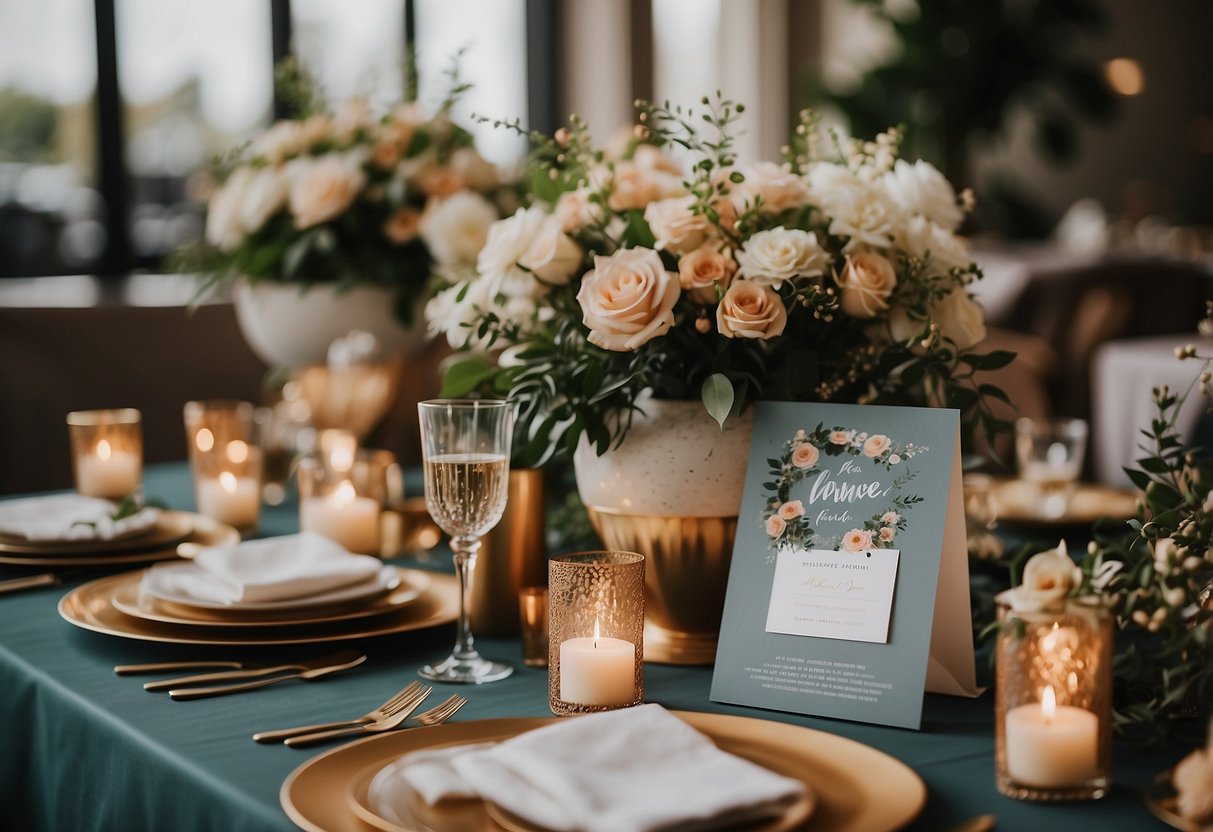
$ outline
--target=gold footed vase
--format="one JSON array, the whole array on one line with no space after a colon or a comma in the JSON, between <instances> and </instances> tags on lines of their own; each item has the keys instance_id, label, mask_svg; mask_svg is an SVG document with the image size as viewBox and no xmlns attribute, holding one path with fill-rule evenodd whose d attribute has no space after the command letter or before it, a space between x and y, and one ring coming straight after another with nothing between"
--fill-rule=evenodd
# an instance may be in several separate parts
<instances>
[{"instance_id":1,"label":"gold footed vase","mask_svg":"<svg viewBox=\"0 0 1213 832\"><path fill-rule=\"evenodd\" d=\"M624 513L614 509L586 506L590 519L608 549L643 553L646 557L644 661L680 665L706 665L714 662L738 517L702 517L648 516Z\"/></svg>"}]
</instances>

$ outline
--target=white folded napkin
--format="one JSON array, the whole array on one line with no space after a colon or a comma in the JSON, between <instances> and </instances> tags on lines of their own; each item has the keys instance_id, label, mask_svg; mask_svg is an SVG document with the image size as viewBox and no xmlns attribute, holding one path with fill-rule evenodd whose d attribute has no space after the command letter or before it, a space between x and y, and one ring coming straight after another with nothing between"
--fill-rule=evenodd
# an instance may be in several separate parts
<instances>
[{"instance_id":1,"label":"white folded napkin","mask_svg":"<svg viewBox=\"0 0 1213 832\"><path fill-rule=\"evenodd\" d=\"M271 602L302 598L324 592L376 580L383 566L382 562L370 556L352 554L339 544L318 534L307 532L204 549L187 564L164 564L151 568L143 577L143 587L157 590L157 594L183 595L196 600L223 604Z\"/></svg>"},{"instance_id":2,"label":"white folded napkin","mask_svg":"<svg viewBox=\"0 0 1213 832\"><path fill-rule=\"evenodd\" d=\"M718 749L709 739L658 705L652 704L565 720L500 743L448 747L406 755L375 778L370 791L371 806L385 815L405 816L410 790L430 804L449 797L481 797L528 821L556 832L637 832L709 829L767 817L777 817L804 794L804 785Z\"/></svg>"},{"instance_id":3,"label":"white folded napkin","mask_svg":"<svg viewBox=\"0 0 1213 832\"><path fill-rule=\"evenodd\" d=\"M69 541L110 540L127 536L151 528L159 517L159 509L146 507L135 513L116 521L111 518L118 508L112 501L75 494L60 494L16 500L0 503L0 533L21 537L31 541Z\"/></svg>"}]
</instances>

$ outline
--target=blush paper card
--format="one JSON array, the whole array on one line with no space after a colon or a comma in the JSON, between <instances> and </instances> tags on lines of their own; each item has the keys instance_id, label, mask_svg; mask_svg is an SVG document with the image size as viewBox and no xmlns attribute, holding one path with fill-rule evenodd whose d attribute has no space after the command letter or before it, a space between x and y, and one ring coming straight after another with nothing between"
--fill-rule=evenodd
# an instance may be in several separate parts
<instances>
[{"instance_id":1,"label":"blush paper card","mask_svg":"<svg viewBox=\"0 0 1213 832\"><path fill-rule=\"evenodd\" d=\"M753 441L732 559L711 695L715 701L918 729L924 691L970 696L979 694L975 679L960 463L958 411L943 409L760 402L755 407Z\"/></svg>"}]
</instances>

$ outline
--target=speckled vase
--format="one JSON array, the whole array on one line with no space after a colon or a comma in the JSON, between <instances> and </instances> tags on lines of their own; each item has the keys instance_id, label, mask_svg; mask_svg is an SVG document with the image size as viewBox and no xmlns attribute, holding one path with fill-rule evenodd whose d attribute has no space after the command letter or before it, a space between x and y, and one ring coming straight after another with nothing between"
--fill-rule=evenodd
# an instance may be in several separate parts
<instances>
[{"instance_id":1,"label":"speckled vase","mask_svg":"<svg viewBox=\"0 0 1213 832\"><path fill-rule=\"evenodd\" d=\"M623 444L599 457L584 439L573 456L579 492L594 525L608 549L640 552L646 556L645 660L673 664L708 664L713 663L753 427L752 411L726 421L723 431L700 402L650 399L639 402L645 414L636 416Z\"/></svg>"}]
</instances>

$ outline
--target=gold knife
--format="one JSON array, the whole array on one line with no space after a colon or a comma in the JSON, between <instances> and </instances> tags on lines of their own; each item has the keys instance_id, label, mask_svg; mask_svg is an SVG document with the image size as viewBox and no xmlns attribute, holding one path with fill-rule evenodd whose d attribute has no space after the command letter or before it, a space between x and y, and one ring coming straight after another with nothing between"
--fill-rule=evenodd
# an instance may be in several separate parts
<instances>
[{"instance_id":1,"label":"gold knife","mask_svg":"<svg viewBox=\"0 0 1213 832\"><path fill-rule=\"evenodd\" d=\"M354 654L353 658L342 663L253 680L230 685L225 685L174 689L169 692L170 697L177 701L222 695L256 689L283 681L292 679L313 680L357 666L367 660L366 654Z\"/></svg>"},{"instance_id":2,"label":"gold knife","mask_svg":"<svg viewBox=\"0 0 1213 832\"><path fill-rule=\"evenodd\" d=\"M143 687L146 691L153 692L168 690L184 686L217 682L246 680L288 671L308 671L348 662L360 655L357 651L348 650L303 661L243 669L231 670L185 676L146 682Z\"/></svg>"}]
</instances>

